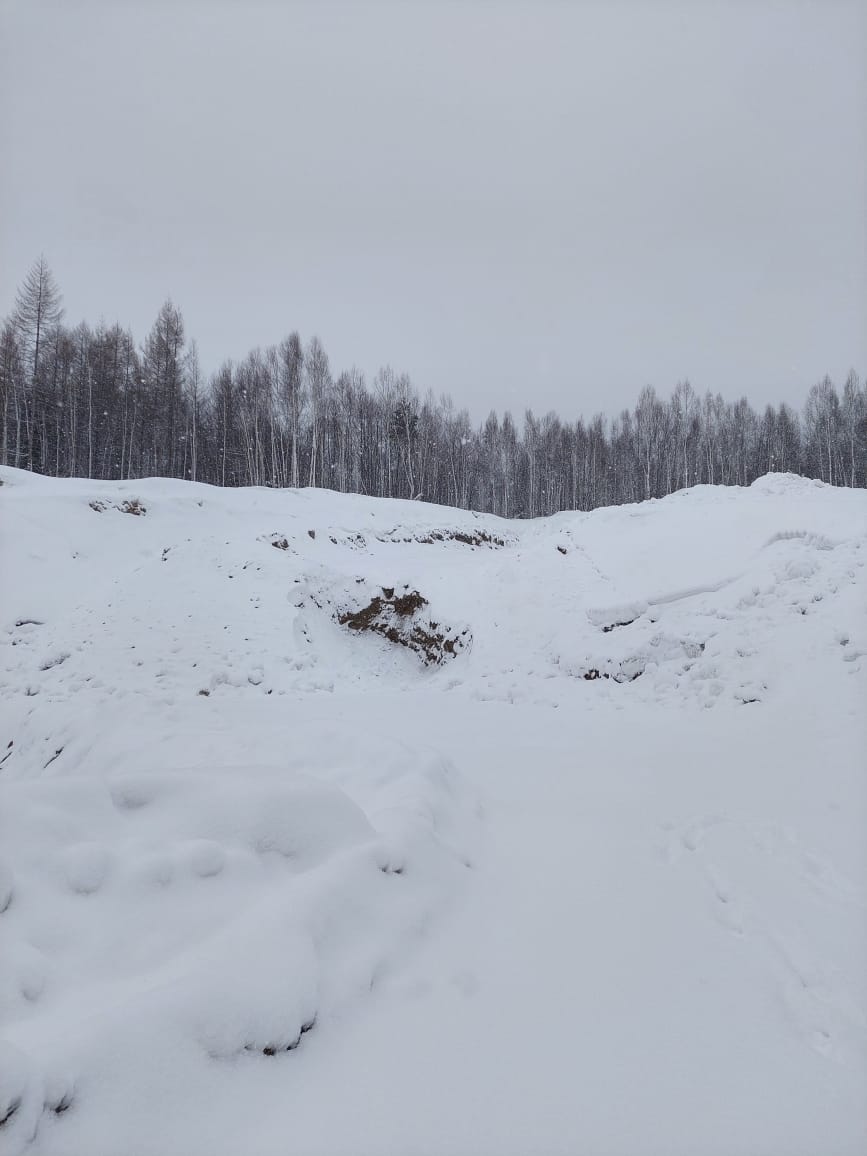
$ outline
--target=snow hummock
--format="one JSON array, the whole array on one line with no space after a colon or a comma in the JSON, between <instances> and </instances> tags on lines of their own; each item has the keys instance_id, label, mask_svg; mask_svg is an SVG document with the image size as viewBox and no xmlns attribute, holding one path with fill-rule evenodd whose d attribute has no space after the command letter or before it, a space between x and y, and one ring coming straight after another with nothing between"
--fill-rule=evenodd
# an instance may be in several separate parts
<instances>
[{"instance_id":1,"label":"snow hummock","mask_svg":"<svg viewBox=\"0 0 867 1156\"><path fill-rule=\"evenodd\" d=\"M867 1130L867 582L867 494L775 474L746 489L699 487L638 505L519 523L434 506L317 491L223 490L180 482L52 480L0 469L0 1134L1 1156L98 1153L520 1153L860 1153Z\"/></svg>"}]
</instances>

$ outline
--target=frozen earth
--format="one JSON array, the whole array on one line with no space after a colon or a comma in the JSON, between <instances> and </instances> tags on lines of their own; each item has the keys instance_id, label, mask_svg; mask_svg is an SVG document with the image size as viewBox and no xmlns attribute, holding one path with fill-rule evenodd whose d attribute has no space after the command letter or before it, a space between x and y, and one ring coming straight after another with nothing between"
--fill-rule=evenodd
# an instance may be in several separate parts
<instances>
[{"instance_id":1,"label":"frozen earth","mask_svg":"<svg viewBox=\"0 0 867 1156\"><path fill-rule=\"evenodd\" d=\"M260 1153L359 1156L862 1154L867 1133L867 495L787 476L767 476L748 489L696 488L657 502L518 523L439 507L318 491L220 490L188 483L55 481L4 468L0 473L0 1146L2 1156L256 1156Z\"/></svg>"}]
</instances>

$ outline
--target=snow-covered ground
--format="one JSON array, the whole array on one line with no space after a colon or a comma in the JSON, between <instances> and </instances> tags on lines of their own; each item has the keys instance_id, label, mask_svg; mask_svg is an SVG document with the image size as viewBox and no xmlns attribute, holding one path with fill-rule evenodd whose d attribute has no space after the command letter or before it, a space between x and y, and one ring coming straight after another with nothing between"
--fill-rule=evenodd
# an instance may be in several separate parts
<instances>
[{"instance_id":1,"label":"snow-covered ground","mask_svg":"<svg viewBox=\"0 0 867 1156\"><path fill-rule=\"evenodd\" d=\"M774 475L747 489L695 488L659 502L520 523L419 504L311 491L226 491L164 480L119 484L50 480L0 469L0 1154L72 1156L577 1154L857 1154L867 1140L867 494Z\"/></svg>"}]
</instances>

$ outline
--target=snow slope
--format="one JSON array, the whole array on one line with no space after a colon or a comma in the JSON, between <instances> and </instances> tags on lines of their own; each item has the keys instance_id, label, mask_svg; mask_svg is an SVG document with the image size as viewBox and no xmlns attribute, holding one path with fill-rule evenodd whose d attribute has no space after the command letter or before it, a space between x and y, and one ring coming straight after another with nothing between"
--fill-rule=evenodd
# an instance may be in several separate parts
<instances>
[{"instance_id":1,"label":"snow slope","mask_svg":"<svg viewBox=\"0 0 867 1156\"><path fill-rule=\"evenodd\" d=\"M120 484L50 480L0 469L0 1154L232 1154L709 1153L862 1153L867 1135L867 571L867 495L786 476L766 476L747 490L699 487L658 502L521 523L420 504L314 491L226 490L159 480Z\"/></svg>"}]
</instances>

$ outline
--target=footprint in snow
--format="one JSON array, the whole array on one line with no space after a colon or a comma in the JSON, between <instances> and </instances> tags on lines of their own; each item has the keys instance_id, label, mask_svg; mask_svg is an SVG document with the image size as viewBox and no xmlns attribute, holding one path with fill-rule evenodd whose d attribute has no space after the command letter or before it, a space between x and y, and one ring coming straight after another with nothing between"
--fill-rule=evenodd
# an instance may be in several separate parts
<instances>
[{"instance_id":1,"label":"footprint in snow","mask_svg":"<svg viewBox=\"0 0 867 1156\"><path fill-rule=\"evenodd\" d=\"M715 916L718 922L727 930L739 936L744 935L744 915L740 904L736 900L730 887L716 869L708 868L707 874L715 900Z\"/></svg>"},{"instance_id":2,"label":"footprint in snow","mask_svg":"<svg viewBox=\"0 0 867 1156\"><path fill-rule=\"evenodd\" d=\"M681 832L681 843L686 850L694 852L700 849L703 845L708 832L726 821L723 816L713 815L693 821Z\"/></svg>"}]
</instances>

